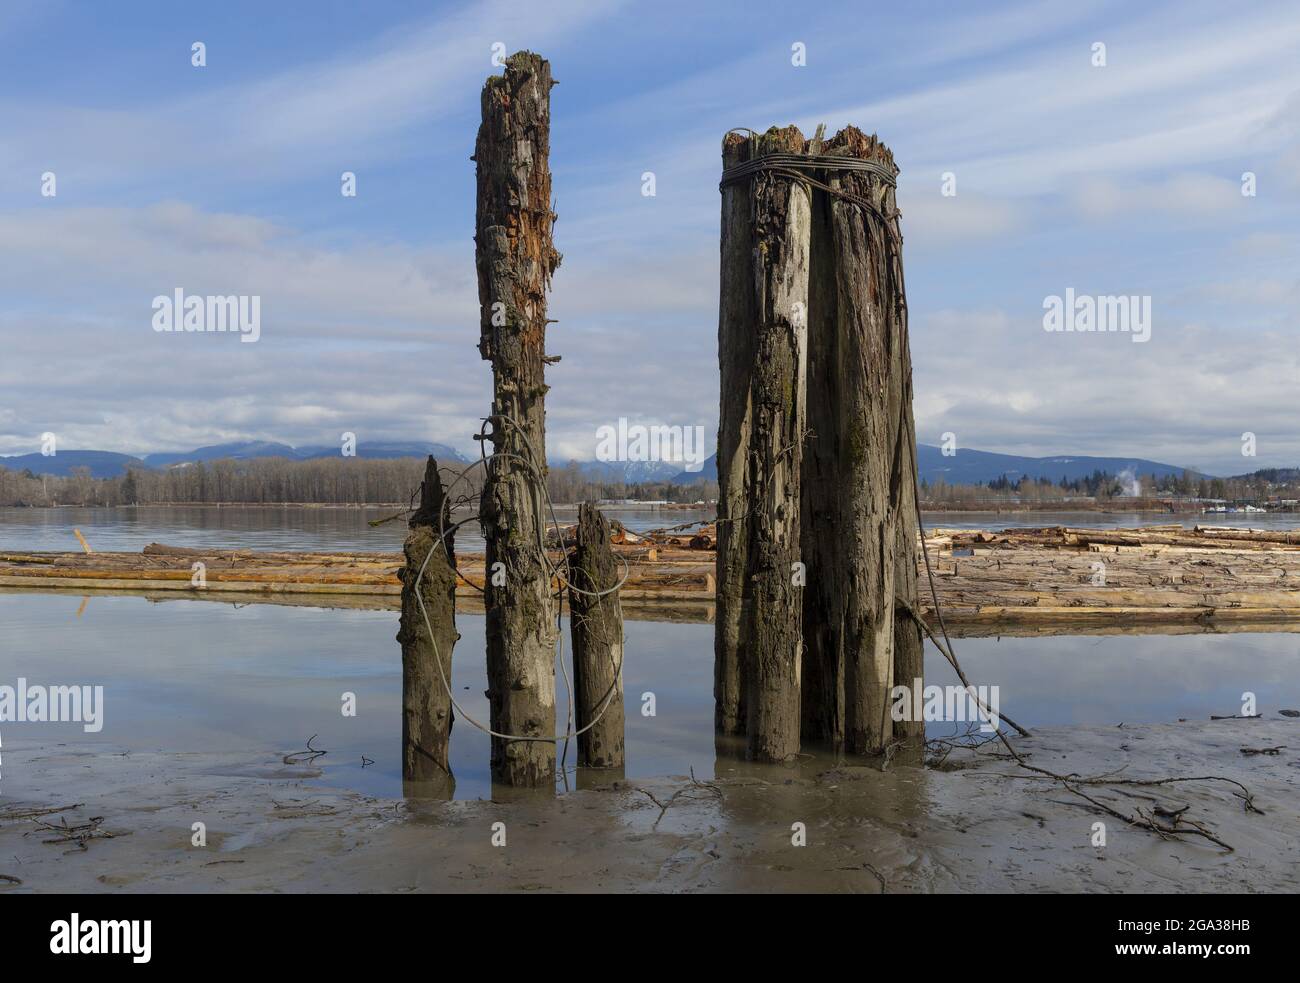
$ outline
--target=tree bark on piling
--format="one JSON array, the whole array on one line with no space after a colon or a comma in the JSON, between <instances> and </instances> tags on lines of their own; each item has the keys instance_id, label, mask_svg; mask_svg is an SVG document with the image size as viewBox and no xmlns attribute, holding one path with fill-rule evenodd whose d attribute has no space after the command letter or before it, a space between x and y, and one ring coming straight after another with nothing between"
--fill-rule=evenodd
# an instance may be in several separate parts
<instances>
[{"instance_id":1,"label":"tree bark on piling","mask_svg":"<svg viewBox=\"0 0 1300 983\"><path fill-rule=\"evenodd\" d=\"M598 597L593 594L612 589L618 582L621 568L610 544L610 525L592 502L580 505L576 534L576 547L570 558L571 587L569 595L574 674L575 723L579 732L596 722L577 737L579 767L615 769L624 767L624 719L623 674L624 641L622 612L617 591Z\"/></svg>"},{"instance_id":2,"label":"tree bark on piling","mask_svg":"<svg viewBox=\"0 0 1300 983\"><path fill-rule=\"evenodd\" d=\"M549 169L549 95L553 83L549 63L533 53L519 52L507 59L504 75L489 78L482 92L482 122L476 142L477 182L476 260L481 312L480 354L493 365L493 400L490 436L496 457L489 464L479 512L486 542L487 586L485 590L488 687L492 730L518 738L555 735L554 648L558 633L550 576L540 541L545 525L542 494L546 468L544 367L547 289L561 258L552 241L551 175ZM505 785L544 786L554 781L555 747L553 741L492 738L493 779Z\"/></svg>"},{"instance_id":3,"label":"tree bark on piling","mask_svg":"<svg viewBox=\"0 0 1300 983\"><path fill-rule=\"evenodd\" d=\"M805 660L813 691L803 705L807 735L840 741L849 753L875 753L895 738L889 696L897 674L910 686L920 675L921 648L915 623L894 613L900 596L915 600L916 522L912 494L911 384L896 216L892 190L873 173L829 169L819 178L830 186L872 201L887 219L864 213L862 206L824 191L819 196L813 240L814 282L809 331L815 372L813 386L825 388L811 403L809 427L815 434L805 459L805 531L810 562L804 613L809 649ZM892 153L875 139L850 126L831 140L823 152L878 160L893 168Z\"/></svg>"},{"instance_id":4,"label":"tree bark on piling","mask_svg":"<svg viewBox=\"0 0 1300 983\"><path fill-rule=\"evenodd\" d=\"M809 190L800 182L769 172L759 172L749 184L751 225L745 275L728 268L721 282L752 293L752 307L724 299L721 335L727 339L723 368L741 347L731 341L739 331L752 334L747 427L738 437L744 446L743 513L727 515L733 525L744 524L744 560L735 657L744 693L743 712L749 757L759 761L785 761L798 754L800 743L800 662L802 646L802 600L794 565L800 561L800 475L805 424L810 208ZM785 127L754 138L757 153L804 152L804 138L796 127ZM735 542L718 569L731 575ZM743 323L733 316L744 309L753 319ZM737 381L730 373L723 381L724 391ZM729 492L734 490L736 475L730 474Z\"/></svg>"},{"instance_id":5,"label":"tree bark on piling","mask_svg":"<svg viewBox=\"0 0 1300 983\"><path fill-rule=\"evenodd\" d=\"M403 678L402 757L404 781L452 783L448 751L454 715L449 690L454 645L460 638L455 626L455 599L456 585L454 537L450 532L444 541L439 541L439 528L449 528L449 507L434 457L428 457L419 508L411 517L404 545L405 564L400 573L402 583L400 623L397 639L401 645Z\"/></svg>"}]
</instances>

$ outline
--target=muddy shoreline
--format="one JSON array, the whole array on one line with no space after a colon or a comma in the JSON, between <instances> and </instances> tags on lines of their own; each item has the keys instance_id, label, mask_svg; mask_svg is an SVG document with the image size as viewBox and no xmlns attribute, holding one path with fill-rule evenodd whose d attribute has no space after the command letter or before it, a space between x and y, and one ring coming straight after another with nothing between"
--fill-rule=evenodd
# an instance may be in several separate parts
<instances>
[{"instance_id":1,"label":"muddy shoreline","mask_svg":"<svg viewBox=\"0 0 1300 983\"><path fill-rule=\"evenodd\" d=\"M1231 785L1209 782L1088 792L1120 810L1182 807L1235 849L1230 853L1206 841L1170 841L1140 830L989 753L997 746L954 752L940 768L862 763L759 767L719 759L716 782L693 784L689 776L619 782L555 797L526 795L499 802L382 799L319 785L312 767L284 765L282 754L127 752L109 745L24 745L16 727L6 728L0 803L0 872L23 883L0 882L0 892L729 892L1294 892L1300 883L1300 721L1268 713L1264 718L1117 727L1046 728L1014 743L1030 762L1060 773L1119 773L1127 778L1220 775L1247 785L1263 815L1248 813ZM93 817L114 837L89 839L83 851L37 823L83 825ZM21 771L24 786L42 788L40 798L21 801L4 792ZM34 818L11 818L18 812L78 805ZM191 845L196 821L206 825L206 847ZM1241 747L1283 747L1278 754L1242 755ZM1106 846L1094 846L1097 821L1106 824ZM793 845L795 823L804 824L806 846ZM505 846L493 842L495 823L504 823Z\"/></svg>"}]
</instances>

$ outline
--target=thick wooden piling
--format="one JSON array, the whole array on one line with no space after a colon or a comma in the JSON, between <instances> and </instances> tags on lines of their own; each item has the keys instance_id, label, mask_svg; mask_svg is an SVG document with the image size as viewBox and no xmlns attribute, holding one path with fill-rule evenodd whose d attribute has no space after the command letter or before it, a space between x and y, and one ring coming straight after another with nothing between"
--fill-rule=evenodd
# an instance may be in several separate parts
<instances>
[{"instance_id":1,"label":"thick wooden piling","mask_svg":"<svg viewBox=\"0 0 1300 983\"><path fill-rule=\"evenodd\" d=\"M718 731L746 730L750 757L778 761L797 753L801 739L833 742L852 753L878 752L895 739L921 734L920 722L891 720L891 689L897 679L912 687L921 677L922 645L917 610L912 393L893 160L888 148L851 126L824 143L821 129L809 144L793 126L746 138L728 134L724 144L722 248L720 358L718 629L715 638L715 693ZM773 153L787 156L735 171L736 166Z\"/></svg>"},{"instance_id":2,"label":"thick wooden piling","mask_svg":"<svg viewBox=\"0 0 1300 983\"><path fill-rule=\"evenodd\" d=\"M454 538L450 533L441 541L439 528L450 528L448 504L434 457L428 457L419 508L409 519L409 531L404 544L404 565L400 573L402 585L400 625L397 639L401 645L403 680L402 756L404 781L451 783L448 749L453 717L449 688L454 644L460 639L455 624L456 585Z\"/></svg>"},{"instance_id":3,"label":"thick wooden piling","mask_svg":"<svg viewBox=\"0 0 1300 983\"><path fill-rule=\"evenodd\" d=\"M748 460L751 419L751 381L754 358L755 291L752 286L753 245L752 192L747 182L722 186L720 301L718 344L721 381L719 425L716 456L719 486L717 533L715 659L714 675L715 729L722 735L738 735L746 732L740 629L747 548ZM723 139L723 170L741 163L755 150L750 140L734 132Z\"/></svg>"},{"instance_id":4,"label":"thick wooden piling","mask_svg":"<svg viewBox=\"0 0 1300 983\"><path fill-rule=\"evenodd\" d=\"M809 332L815 372L809 386L822 390L812 402L808 424L815 436L805 458L805 552L810 558L804 613L808 650L805 663L818 697L804 701L804 718L809 735L834 740L851 753L876 753L892 740L896 731L890 717L890 692L897 676L910 687L921 675L918 627L910 616L896 619L896 606L915 601L916 519L912 490L915 455L911 411L911 368L907 342L900 245L892 183L873 171L826 169L818 178L835 191L819 191L813 238L814 283ZM876 161L895 174L892 153L877 140L850 126L830 140L822 153ZM899 728L906 735L918 730L910 725Z\"/></svg>"},{"instance_id":5,"label":"thick wooden piling","mask_svg":"<svg viewBox=\"0 0 1300 983\"><path fill-rule=\"evenodd\" d=\"M556 610L542 539L544 527L543 494L546 466L544 384L546 293L560 257L552 242L551 177L548 164L551 73L548 61L527 51L510 56L503 75L489 78L482 92L482 122L476 142L477 182L476 260L481 312L480 354L492 364L494 385L490 432L493 449L479 511L486 542L487 586L485 591L488 686L492 730L510 736L492 738L493 779L505 785L546 786L554 781L555 683Z\"/></svg>"},{"instance_id":6,"label":"thick wooden piling","mask_svg":"<svg viewBox=\"0 0 1300 983\"><path fill-rule=\"evenodd\" d=\"M750 196L749 250L722 257L743 262L743 272L728 268L722 275L723 290L750 291L751 303L722 299L724 321L720 326L720 367L724 373L723 392L738 382L731 368L742 346L751 345L748 404L739 422L748 426L728 439L744 449L744 474L738 496L734 472L723 497L735 496L726 519L744 527L744 559L735 653L723 651L724 660L734 659L744 693L743 712L749 757L757 760L782 761L797 755L800 743L799 675L802 644L802 577L796 566L800 561L800 480L805 421L810 213L809 188L786 175L761 170L744 184ZM804 153L805 139L796 127L785 127L752 138L751 157L778 152ZM719 576L732 577L736 541L720 547ZM752 335L752 342L733 342L738 333ZM726 721L726 707L718 715Z\"/></svg>"},{"instance_id":7,"label":"thick wooden piling","mask_svg":"<svg viewBox=\"0 0 1300 983\"><path fill-rule=\"evenodd\" d=\"M569 592L571 633L573 650L575 721L578 731L578 766L587 768L618 769L624 766L624 728L623 669L624 647L623 618L617 590L603 596L595 596L616 586L622 568L610 544L610 525L592 502L580 505L576 534L576 546L569 559L571 586Z\"/></svg>"}]
</instances>

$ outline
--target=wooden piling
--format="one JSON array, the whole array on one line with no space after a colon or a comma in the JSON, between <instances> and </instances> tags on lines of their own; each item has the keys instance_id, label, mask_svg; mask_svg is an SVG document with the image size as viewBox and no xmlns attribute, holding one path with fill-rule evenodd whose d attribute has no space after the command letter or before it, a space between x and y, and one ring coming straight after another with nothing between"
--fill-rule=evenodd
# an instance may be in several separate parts
<instances>
[{"instance_id":1,"label":"wooden piling","mask_svg":"<svg viewBox=\"0 0 1300 983\"><path fill-rule=\"evenodd\" d=\"M489 464L479 512L486 542L487 586L485 591L488 687L492 730L509 736L492 738L493 779L504 785L545 786L554 782L555 744L545 738L555 734L555 674L556 612L542 540L544 527L543 494L546 465L544 396L546 293L561 258L552 241L551 175L549 169L549 95L553 83L549 63L534 53L520 52L508 57L503 75L489 78L482 92L482 122L476 142L477 182L476 260L481 312L480 352L493 368L493 405L489 431L495 456Z\"/></svg>"},{"instance_id":2,"label":"wooden piling","mask_svg":"<svg viewBox=\"0 0 1300 983\"><path fill-rule=\"evenodd\" d=\"M449 507L434 457L428 457L419 508L409 519L409 531L404 544L405 563L399 575L402 583L400 624L397 640L401 643L403 679L402 757L404 781L451 783L448 749L454 715L449 690L454 644L460 639L455 624L456 581L454 539L450 533L441 542L439 528L450 528Z\"/></svg>"},{"instance_id":3,"label":"wooden piling","mask_svg":"<svg viewBox=\"0 0 1300 983\"><path fill-rule=\"evenodd\" d=\"M617 591L601 596L593 596L617 585L622 568L611 547L609 524L592 502L580 505L576 534L576 546L569 560L571 583L569 594L574 676L575 725L578 730L578 766L587 768L616 769L624 766L624 717L623 676L624 640L622 611Z\"/></svg>"},{"instance_id":4,"label":"wooden piling","mask_svg":"<svg viewBox=\"0 0 1300 983\"><path fill-rule=\"evenodd\" d=\"M891 720L891 691L896 679L912 687L922 678L921 625L917 623L915 461L910 362L892 153L851 126L825 142L821 128L809 143L791 126L746 138L731 134L724 140L724 170L769 154L802 155L724 175L719 353L721 377L715 691L717 728L723 734L745 729L750 757L780 761L798 752L801 740L833 742L851 753L878 752L896 738L922 735L922 722ZM855 160L843 168L829 156Z\"/></svg>"},{"instance_id":5,"label":"wooden piling","mask_svg":"<svg viewBox=\"0 0 1300 983\"><path fill-rule=\"evenodd\" d=\"M715 729L722 735L744 735L746 727L740 630L747 549L748 459L751 419L751 380L754 357L755 292L752 285L753 245L752 192L747 182L722 186L719 331L720 409L716 459L719 485L716 569L715 665L714 669ZM743 162L755 150L750 140L734 132L723 139L723 170Z\"/></svg>"},{"instance_id":6,"label":"wooden piling","mask_svg":"<svg viewBox=\"0 0 1300 983\"><path fill-rule=\"evenodd\" d=\"M818 179L835 190L817 192L812 250L813 282L809 334L813 361L809 429L815 434L805 458L806 485L803 522L809 584L805 597L806 671L812 692L803 707L807 735L839 741L849 753L876 753L895 737L890 715L890 691L897 676L910 687L921 676L919 628L910 616L895 619L898 604L915 601L916 518L912 487L915 453L911 407L911 372L902 281L901 248L892 184L871 171L825 169ZM850 126L829 141L822 153L877 161L896 174L891 152L877 140ZM899 731L909 735L919 730L912 721Z\"/></svg>"},{"instance_id":7,"label":"wooden piling","mask_svg":"<svg viewBox=\"0 0 1300 983\"><path fill-rule=\"evenodd\" d=\"M740 429L728 439L744 449L744 474L737 494L737 475L730 473L726 496L733 496L727 519L732 525L744 524L743 569L735 654L723 650L724 659L734 658L745 696L743 707L748 755L755 760L784 761L797 755L800 744L799 674L802 645L802 579L795 566L800 562L800 481L805 422L810 214L809 188L786 175L761 170L747 182L750 208L749 247L742 256L739 249L722 259L743 262L742 270L726 269L722 276L723 291L750 291L750 303L724 298L721 303L720 354L724 393L738 382L731 367L745 344L750 344L748 405L741 408ZM752 138L751 157L777 152L803 153L806 144L800 131L791 125ZM734 603L735 540L720 548L719 578L728 577L729 603ZM735 340L738 333L753 335L750 343ZM726 721L726 707L718 715Z\"/></svg>"}]
</instances>

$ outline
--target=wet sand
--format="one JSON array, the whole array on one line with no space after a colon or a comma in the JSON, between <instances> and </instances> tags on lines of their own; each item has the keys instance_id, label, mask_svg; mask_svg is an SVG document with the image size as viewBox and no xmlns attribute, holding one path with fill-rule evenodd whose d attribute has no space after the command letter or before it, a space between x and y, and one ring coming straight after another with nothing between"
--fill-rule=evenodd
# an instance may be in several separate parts
<instances>
[{"instance_id":1,"label":"wet sand","mask_svg":"<svg viewBox=\"0 0 1300 983\"><path fill-rule=\"evenodd\" d=\"M1048 781L1039 781L985 749L955 751L940 768L807 762L795 768L759 767L719 760L717 782L693 784L688 776L623 782L552 797L524 795L500 802L379 799L315 784L316 769L283 764L282 755L123 753L109 745L26 746L7 728L4 747L5 784L21 770L25 786L45 790L37 802L0 794L0 873L22 879L21 886L0 880L0 892L414 892L418 891L835 892L1295 892L1300 884L1300 722L1268 711L1263 718L1097 728L1046 728L1014 743L1032 764L1064 774L1122 771L1123 778L1220 775L1246 784L1264 815L1248 814L1233 786L1215 782L1087 791L1126 814L1160 804L1204 823L1235 852L1196 839L1178 843L1128 826ZM80 807L40 818L75 826L97 816L114 838L91 839L84 852L72 844L44 844L53 835L14 812L76 804ZM207 824L207 847L191 846L193 822ZM1106 823L1106 846L1093 846L1095 822ZM1243 755L1240 749L1280 746L1278 755ZM792 845L794 823L805 826L807 846ZM505 846L493 846L494 823L505 823Z\"/></svg>"}]
</instances>

